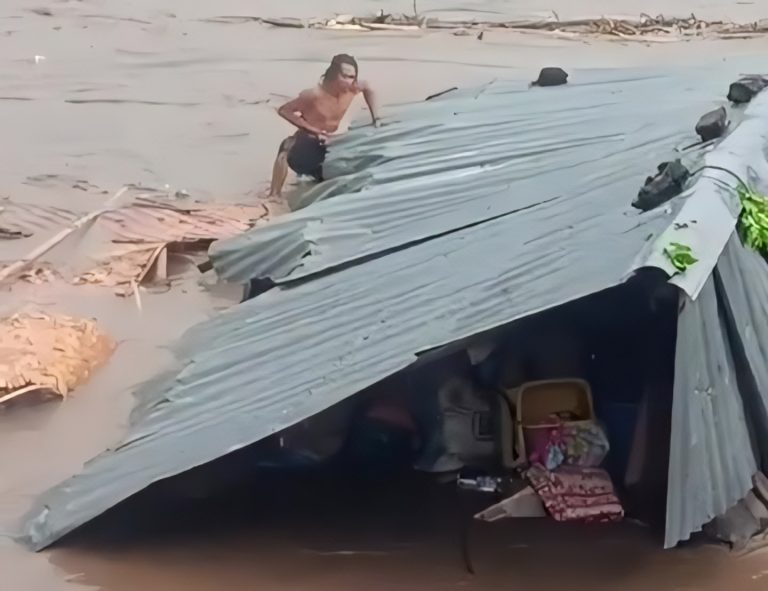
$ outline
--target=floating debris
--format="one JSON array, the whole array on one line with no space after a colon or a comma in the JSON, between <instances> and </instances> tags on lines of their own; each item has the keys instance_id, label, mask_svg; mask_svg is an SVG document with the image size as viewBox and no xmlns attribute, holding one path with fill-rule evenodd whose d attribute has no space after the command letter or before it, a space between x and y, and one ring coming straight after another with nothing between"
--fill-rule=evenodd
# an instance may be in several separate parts
<instances>
[{"instance_id":1,"label":"floating debris","mask_svg":"<svg viewBox=\"0 0 768 591\"><path fill-rule=\"evenodd\" d=\"M419 31L425 29L450 30L481 30L478 39L482 40L483 30L502 29L511 31L569 34L643 41L672 41L682 38L709 36L734 39L754 37L768 33L768 20L744 23L736 23L719 20L700 20L693 14L687 18L668 18L661 15L654 17L643 13L639 19L622 19L598 18L562 20L556 15L549 19L506 21L455 20L447 21L419 16L417 12L411 15L392 16L381 11L375 16L357 17L350 15L339 15L334 18L320 19L305 22L299 19L291 18L241 17L242 21L255 21L277 27L302 28L319 28L370 31ZM216 17L220 22L234 17ZM456 33L459 37L464 33Z\"/></svg>"},{"instance_id":2,"label":"floating debris","mask_svg":"<svg viewBox=\"0 0 768 591\"><path fill-rule=\"evenodd\" d=\"M204 254L213 241L237 235L268 219L270 212L266 204L236 205L209 203L194 203L183 206L159 200L141 199L134 204L103 214L95 224L94 230L109 236L103 251L90 255L98 261L95 267L75 277L75 284L95 284L116 288L117 295L126 296L136 292L136 286L148 281L164 281L168 279L167 258L169 252L189 255Z\"/></svg>"},{"instance_id":3,"label":"floating debris","mask_svg":"<svg viewBox=\"0 0 768 591\"><path fill-rule=\"evenodd\" d=\"M65 226L77 219L78 215L74 212L61 208L30 204L18 203L3 198L0 202L0 238L13 239L23 238L31 236L38 232L47 231Z\"/></svg>"},{"instance_id":4,"label":"floating debris","mask_svg":"<svg viewBox=\"0 0 768 591\"><path fill-rule=\"evenodd\" d=\"M276 209L264 203L241 205L190 202L190 194L184 190L175 191L176 200L168 200L165 196L152 198L140 197L129 205L90 214L91 219L87 242L78 252L83 256L71 261L74 270L74 280L70 272L68 279L78 284L96 284L117 288L119 295L127 295L134 292L132 283L139 285L154 278L166 280L167 252L180 253L192 258L204 254L212 241L232 237L266 221ZM58 208L1 200L0 205L0 240L23 239L39 232L49 233L70 226L83 218L81 214ZM0 278L14 278L33 283L43 283L62 277L43 270L45 266L38 265L34 270L21 273L21 266L11 274L8 267L0 268Z\"/></svg>"},{"instance_id":5,"label":"floating debris","mask_svg":"<svg viewBox=\"0 0 768 591\"><path fill-rule=\"evenodd\" d=\"M115 347L113 340L99 329L94 321L60 315L22 313L0 319L0 404L32 392L43 392L66 398L72 390L86 382L95 369L104 363L111 355Z\"/></svg>"}]
</instances>

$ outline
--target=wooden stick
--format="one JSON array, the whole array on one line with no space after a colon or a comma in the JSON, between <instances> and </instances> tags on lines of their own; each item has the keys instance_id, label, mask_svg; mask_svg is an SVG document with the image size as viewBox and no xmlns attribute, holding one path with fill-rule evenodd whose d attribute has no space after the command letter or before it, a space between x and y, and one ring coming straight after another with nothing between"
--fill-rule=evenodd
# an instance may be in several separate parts
<instances>
[{"instance_id":1,"label":"wooden stick","mask_svg":"<svg viewBox=\"0 0 768 591\"><path fill-rule=\"evenodd\" d=\"M277 27L294 28L305 28L304 22L299 19L293 18L260 18L261 22Z\"/></svg>"},{"instance_id":2,"label":"wooden stick","mask_svg":"<svg viewBox=\"0 0 768 591\"><path fill-rule=\"evenodd\" d=\"M429 101L433 99L437 98L453 91L458 90L458 87L452 87L439 92L431 95L426 98L425 101Z\"/></svg>"},{"instance_id":3,"label":"wooden stick","mask_svg":"<svg viewBox=\"0 0 768 591\"><path fill-rule=\"evenodd\" d=\"M0 271L0 284L12 277L25 270L29 265L48 252L57 245L74 232L97 218L111 209L113 204L128 190L128 186L124 186L107 201L102 208L83 216L72 223L70 227L63 230L47 241L34 249L24 257Z\"/></svg>"},{"instance_id":4,"label":"wooden stick","mask_svg":"<svg viewBox=\"0 0 768 591\"><path fill-rule=\"evenodd\" d=\"M141 312L143 311L143 307L139 290L139 286L135 279L131 279L131 286L138 310Z\"/></svg>"},{"instance_id":5,"label":"wooden stick","mask_svg":"<svg viewBox=\"0 0 768 591\"><path fill-rule=\"evenodd\" d=\"M419 31L420 29L419 25L401 24L377 23L367 22L360 25L355 25L368 30L380 30L403 31Z\"/></svg>"},{"instance_id":6,"label":"wooden stick","mask_svg":"<svg viewBox=\"0 0 768 591\"><path fill-rule=\"evenodd\" d=\"M152 252L144 267L144 268L135 280L140 285L144 282L154 269L155 273L153 278L165 280L167 277L167 243L163 243ZM157 265L162 264L162 269Z\"/></svg>"},{"instance_id":7,"label":"wooden stick","mask_svg":"<svg viewBox=\"0 0 768 591\"><path fill-rule=\"evenodd\" d=\"M46 386L42 386L33 384L21 388L7 394L0 396L0 404L6 402L24 394L33 391L50 391L60 396L62 395L52 388Z\"/></svg>"},{"instance_id":8,"label":"wooden stick","mask_svg":"<svg viewBox=\"0 0 768 591\"><path fill-rule=\"evenodd\" d=\"M326 24L324 25L319 25L319 28L327 30L357 31L362 32L368 32L373 30L371 27L362 25L352 24L336 24L330 25Z\"/></svg>"}]
</instances>

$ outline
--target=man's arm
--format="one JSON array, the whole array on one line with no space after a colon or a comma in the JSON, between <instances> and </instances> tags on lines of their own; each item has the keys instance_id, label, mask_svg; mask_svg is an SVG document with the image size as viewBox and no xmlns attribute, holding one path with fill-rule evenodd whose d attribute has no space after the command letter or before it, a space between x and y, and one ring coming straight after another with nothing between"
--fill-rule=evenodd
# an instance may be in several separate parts
<instances>
[{"instance_id":1,"label":"man's arm","mask_svg":"<svg viewBox=\"0 0 768 591\"><path fill-rule=\"evenodd\" d=\"M372 120L374 126L379 126L378 107L377 96L371 87L367 82L361 82L359 86L369 110Z\"/></svg>"},{"instance_id":2,"label":"man's arm","mask_svg":"<svg viewBox=\"0 0 768 591\"><path fill-rule=\"evenodd\" d=\"M303 118L302 113L308 100L311 100L311 91L304 91L297 98L290 101L281 106L278 110L278 114L287 121L299 129L318 137L322 137L326 135L325 131L315 127Z\"/></svg>"}]
</instances>

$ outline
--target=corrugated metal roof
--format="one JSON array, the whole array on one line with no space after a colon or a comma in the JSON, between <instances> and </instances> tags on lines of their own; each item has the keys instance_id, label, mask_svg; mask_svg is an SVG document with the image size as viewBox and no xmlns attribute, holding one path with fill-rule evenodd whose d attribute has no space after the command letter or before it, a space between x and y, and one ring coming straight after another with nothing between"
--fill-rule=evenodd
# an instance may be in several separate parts
<instances>
[{"instance_id":1,"label":"corrugated metal roof","mask_svg":"<svg viewBox=\"0 0 768 591\"><path fill-rule=\"evenodd\" d=\"M0 230L5 230L11 233L17 233L23 236L30 236L38 232L63 227L77 219L81 214L61 208L23 203L17 203L6 198L0 200Z\"/></svg>"},{"instance_id":2,"label":"corrugated metal roof","mask_svg":"<svg viewBox=\"0 0 768 591\"><path fill-rule=\"evenodd\" d=\"M633 113L637 133L649 135L648 150L626 139L624 154L627 179L617 173L621 166L609 153L596 160L593 142L586 160L595 168L582 168L570 178L540 164L543 154L523 155L540 176L526 187L544 196L527 208L459 229L428 234L431 238L371 252L380 256L329 274L316 274L311 281L288 282L189 331L178 350L179 367L143 390L126 440L88 463L83 472L41 497L27 520L24 537L33 548L41 548L153 482L227 454L319 412L412 363L418 354L617 284L630 272L650 237L659 235L674 218L662 208L641 216L627 208L643 173L664 157L658 153L662 136L670 147L682 132L681 116L690 127L696 118L691 103L706 109L704 95L691 91L687 112L637 108ZM462 206L453 191L464 191L468 185L449 185L441 193L456 215L473 209ZM393 233L417 214L412 212L398 219L379 207L376 211L388 219L378 232ZM596 116L586 122L596 127L584 136L610 137ZM467 151L475 150L483 135L468 132L463 136ZM660 77L659 93L674 98L668 78ZM589 93L583 93L581 103L570 101L570 110L588 109ZM422 217L441 212L438 201L417 212ZM560 88L539 95L555 102ZM511 191L512 200L526 200L521 191ZM510 97L509 118L519 112ZM649 165L642 173L635 165L641 159ZM564 186L549 187L550 175ZM284 243L288 250L300 242L291 239ZM419 195L415 190L410 196L417 208ZM582 190L571 193L569 184L577 184ZM660 113L675 115L668 122ZM336 266L343 257L329 260Z\"/></svg>"},{"instance_id":3,"label":"corrugated metal roof","mask_svg":"<svg viewBox=\"0 0 768 591\"><path fill-rule=\"evenodd\" d=\"M688 299L679 317L672 416L665 544L669 548L686 539L715 517L721 515L743 498L752 487L752 479L757 469L737 380L732 351L727 332L725 313L717 298L714 276L710 276L696 301Z\"/></svg>"},{"instance_id":4,"label":"corrugated metal roof","mask_svg":"<svg viewBox=\"0 0 768 591\"><path fill-rule=\"evenodd\" d=\"M659 161L680 156L673 149L696 141L692 130L698 113L710 110L728 83L728 76L714 76L703 82L699 71L650 75L646 72L578 73L579 84L563 88L526 90L520 83L496 82L478 90L451 93L438 99L412 105L387 120L383 130L361 127L342 138L332 150L325 170L332 178L304 196L304 201L314 203L267 226L214 244L210 254L220 277L241 282L254 277L269 277L278 282L296 279L490 219L507 215L510 233L525 232L530 208L545 208L555 224L572 209L611 209L640 217L627 203ZM715 224L700 224L709 240L701 241L701 250L711 250L712 266L732 229L720 222L723 211L713 210ZM711 163L732 164L737 172L742 170L747 157L725 151ZM697 188L708 202L717 188L713 180L703 179ZM647 97L665 94L650 113ZM652 263L669 271L666 260L659 254ZM689 206L703 222L709 210ZM658 253L676 236L666 236L656 249ZM748 123L768 128L768 121L754 118ZM699 156L695 151L685 157L692 162ZM723 237L712 239L718 228Z\"/></svg>"},{"instance_id":5,"label":"corrugated metal roof","mask_svg":"<svg viewBox=\"0 0 768 591\"><path fill-rule=\"evenodd\" d=\"M112 210L100 216L97 223L111 234L110 240L114 242L152 243L193 242L199 240L212 240L231 236L244 232L270 213L264 204L242 205L190 202L190 203L144 199L127 206Z\"/></svg>"},{"instance_id":6,"label":"corrugated metal roof","mask_svg":"<svg viewBox=\"0 0 768 591\"><path fill-rule=\"evenodd\" d=\"M751 397L749 411L753 432L753 445L764 469L768 466L768 296L768 267L765 261L759 254L743 246L736 235L732 235L731 240L716 268L716 276L723 294L723 300L728 310L733 333L732 337L744 355L746 367L741 368L742 376L749 372L751 379L750 388L744 388L744 397Z\"/></svg>"},{"instance_id":7,"label":"corrugated metal roof","mask_svg":"<svg viewBox=\"0 0 768 591\"><path fill-rule=\"evenodd\" d=\"M650 215L643 225L620 214L577 212L569 230L536 238L510 236L503 219L471 228L305 283L271 290L190 331L183 339L179 372L162 387L139 394L156 402L134 416L129 435L122 444L89 462L83 472L41 498L26 528L27 541L38 549L155 481L224 455L319 412L412 363L416 354L621 282L646 235L668 223L663 215ZM542 224L552 217L542 210L530 224Z\"/></svg>"},{"instance_id":8,"label":"corrugated metal roof","mask_svg":"<svg viewBox=\"0 0 768 591\"><path fill-rule=\"evenodd\" d=\"M712 272L733 232L741 207L734 192L725 188L734 186L735 179L726 173L716 170L706 170L692 189L690 198L686 200L672 225L656 241L650 257L642 263L648 266L658 266L671 274L673 270L663 255L663 248L671 242L679 242L689 245L700 261L683 274L674 276L671 281L693 298L697 296ZM738 132L726 137L716 149L706 155L705 164L719 166L732 171L768 195L768 93L762 93L749 105L738 125Z\"/></svg>"}]
</instances>

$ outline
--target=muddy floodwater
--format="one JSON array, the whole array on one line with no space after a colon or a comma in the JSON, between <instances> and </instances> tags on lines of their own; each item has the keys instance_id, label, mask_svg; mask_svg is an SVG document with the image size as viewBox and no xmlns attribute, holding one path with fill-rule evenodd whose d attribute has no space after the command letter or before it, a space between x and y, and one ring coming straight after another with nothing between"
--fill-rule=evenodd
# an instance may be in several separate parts
<instances>
[{"instance_id":1,"label":"muddy floodwater","mask_svg":"<svg viewBox=\"0 0 768 591\"><path fill-rule=\"evenodd\" d=\"M0 195L21 202L59 206L78 214L94 210L126 183L188 193L196 200L250 202L264 192L277 145L291 130L275 114L276 106L317 81L332 54L346 52L358 57L362 76L376 88L384 105L419 99L453 86L480 84L496 78L533 79L541 66L558 65L565 69L733 64L735 77L765 56L766 38L656 43L622 42L491 31L481 41L444 32L369 33L271 28L247 19L216 20L221 16L266 16L331 17L336 13L413 12L413 0L382 2L369 0L1 0L0 5L1 128ZM768 553L735 558L719 547L697 544L663 553L659 538L639 525L599 528L562 528L548 522L513 523L474 532L473 548L478 574L471 576L464 570L451 513L424 496L416 506L377 494L336 499L325 491L306 490L298 498L270 500L263 489L244 488L225 500L181 503L169 511L158 507L154 498L129 505L44 553L32 554L9 539L36 494L78 471L82 463L121 438L131 406L133 388L165 367L171 358L167 348L185 329L238 300L239 287L206 289L191 275L164 293L145 293L142 308L99 287L18 284L0 291L0 314L26 306L96 318L120 345L112 360L66 402L27 407L20 405L0 411L0 590L53 591L93 587L113 591L204 591L224 589L349 590L486 589L695 590L764 590L768 584ZM448 17L527 18L558 14L561 19L601 15L607 10L594 0L418 0L419 12ZM642 12L754 21L768 16L761 3L718 0L622 0L611 3L611 14L635 16ZM57 231L49 227L24 240L0 242L0 262L14 260ZM78 243L69 241L49 257L62 265L77 254Z\"/></svg>"}]
</instances>

